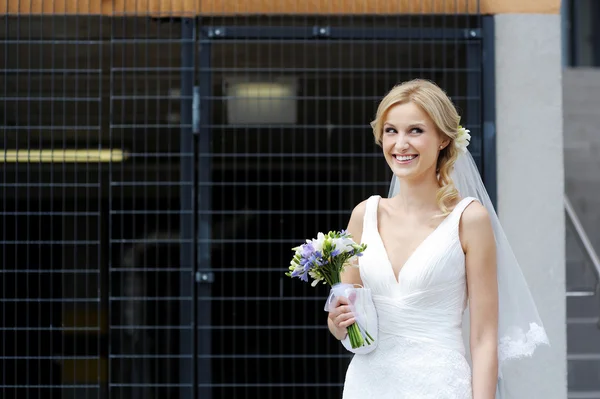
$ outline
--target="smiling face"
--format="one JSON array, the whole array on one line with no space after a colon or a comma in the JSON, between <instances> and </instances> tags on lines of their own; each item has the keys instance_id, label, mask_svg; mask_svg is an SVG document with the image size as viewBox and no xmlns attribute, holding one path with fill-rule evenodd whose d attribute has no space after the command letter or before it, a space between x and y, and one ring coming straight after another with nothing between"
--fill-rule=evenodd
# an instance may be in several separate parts
<instances>
[{"instance_id":1,"label":"smiling face","mask_svg":"<svg viewBox=\"0 0 600 399\"><path fill-rule=\"evenodd\" d=\"M436 175L437 164L439 153L449 143L449 139L443 135L439 134L435 124L423 109L412 102L407 102L391 106L383 119L383 130L381 138L381 144L386 161L395 175L401 179L418 179Z\"/></svg>"}]
</instances>

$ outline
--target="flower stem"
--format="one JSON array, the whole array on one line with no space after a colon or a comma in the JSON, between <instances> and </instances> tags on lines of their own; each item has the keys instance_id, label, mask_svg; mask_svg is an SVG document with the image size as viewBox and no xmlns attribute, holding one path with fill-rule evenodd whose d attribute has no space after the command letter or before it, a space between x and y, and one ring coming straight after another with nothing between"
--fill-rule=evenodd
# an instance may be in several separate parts
<instances>
[{"instance_id":1,"label":"flower stem","mask_svg":"<svg viewBox=\"0 0 600 399\"><path fill-rule=\"evenodd\" d=\"M361 333L360 332L356 323L355 323L348 327L348 333L350 340L351 345L353 349L355 349L363 346L364 344L364 340Z\"/></svg>"}]
</instances>

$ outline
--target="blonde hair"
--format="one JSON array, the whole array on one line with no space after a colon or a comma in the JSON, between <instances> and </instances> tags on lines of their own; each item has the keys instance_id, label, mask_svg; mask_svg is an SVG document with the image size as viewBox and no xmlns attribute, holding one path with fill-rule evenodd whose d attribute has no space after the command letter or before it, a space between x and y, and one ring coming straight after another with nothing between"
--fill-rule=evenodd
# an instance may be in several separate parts
<instances>
[{"instance_id":1,"label":"blonde hair","mask_svg":"<svg viewBox=\"0 0 600 399\"><path fill-rule=\"evenodd\" d=\"M375 120L371 124L376 143L382 146L383 127L384 119L391 108L396 105L412 102L421 108L431 119L437 128L439 134L445 135L451 142L441 150L437 162L437 176L439 187L436 197L437 203L443 215L448 215L450 206L458 200L459 194L450 176L459 153L454 144L454 140L457 136L460 121L460 117L454 105L445 92L436 84L426 80L417 79L398 84L383 98L378 107Z\"/></svg>"}]
</instances>

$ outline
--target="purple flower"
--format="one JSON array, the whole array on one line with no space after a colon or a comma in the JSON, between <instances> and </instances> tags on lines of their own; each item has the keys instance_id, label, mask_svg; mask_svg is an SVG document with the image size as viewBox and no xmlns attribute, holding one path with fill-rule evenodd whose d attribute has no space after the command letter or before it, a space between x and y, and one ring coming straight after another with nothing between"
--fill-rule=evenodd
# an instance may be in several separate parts
<instances>
[{"instance_id":1,"label":"purple flower","mask_svg":"<svg viewBox=\"0 0 600 399\"><path fill-rule=\"evenodd\" d=\"M333 252L332 250L331 257L335 257L339 255L339 254L343 251L339 249L335 249Z\"/></svg>"},{"instance_id":2,"label":"purple flower","mask_svg":"<svg viewBox=\"0 0 600 399\"><path fill-rule=\"evenodd\" d=\"M319 251L318 251L315 253L316 257L316 262L319 266L323 266L327 264L328 264L328 260L323 258L323 254Z\"/></svg>"},{"instance_id":3,"label":"purple flower","mask_svg":"<svg viewBox=\"0 0 600 399\"><path fill-rule=\"evenodd\" d=\"M292 277L298 277L302 272L303 274L303 270L299 268L296 268L291 274Z\"/></svg>"},{"instance_id":4,"label":"purple flower","mask_svg":"<svg viewBox=\"0 0 600 399\"><path fill-rule=\"evenodd\" d=\"M301 246L301 250L300 253L303 258L308 258L313 254L315 250L313 245L311 244L313 243L306 243Z\"/></svg>"},{"instance_id":5,"label":"purple flower","mask_svg":"<svg viewBox=\"0 0 600 399\"><path fill-rule=\"evenodd\" d=\"M300 279L305 282L308 282L308 272L307 272L300 274Z\"/></svg>"},{"instance_id":6,"label":"purple flower","mask_svg":"<svg viewBox=\"0 0 600 399\"><path fill-rule=\"evenodd\" d=\"M306 264L303 268L297 268L291 273L291 277L298 277L303 281L308 282L308 272L310 269L310 265L311 264L307 263Z\"/></svg>"},{"instance_id":7,"label":"purple flower","mask_svg":"<svg viewBox=\"0 0 600 399\"><path fill-rule=\"evenodd\" d=\"M318 266L319 264L318 253L313 253L309 258L307 264L309 264L313 266Z\"/></svg>"}]
</instances>

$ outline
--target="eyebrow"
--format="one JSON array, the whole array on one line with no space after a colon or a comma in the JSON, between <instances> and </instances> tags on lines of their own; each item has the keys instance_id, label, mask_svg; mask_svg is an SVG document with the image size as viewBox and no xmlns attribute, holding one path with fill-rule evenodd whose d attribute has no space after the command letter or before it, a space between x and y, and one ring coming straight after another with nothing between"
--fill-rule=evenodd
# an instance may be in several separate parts
<instances>
[{"instance_id":1,"label":"eyebrow","mask_svg":"<svg viewBox=\"0 0 600 399\"><path fill-rule=\"evenodd\" d=\"M426 127L426 125L424 122L418 121L416 122L414 122L407 125L409 127L413 127L417 126ZM393 123L385 121L383 125L384 126L396 127Z\"/></svg>"}]
</instances>

